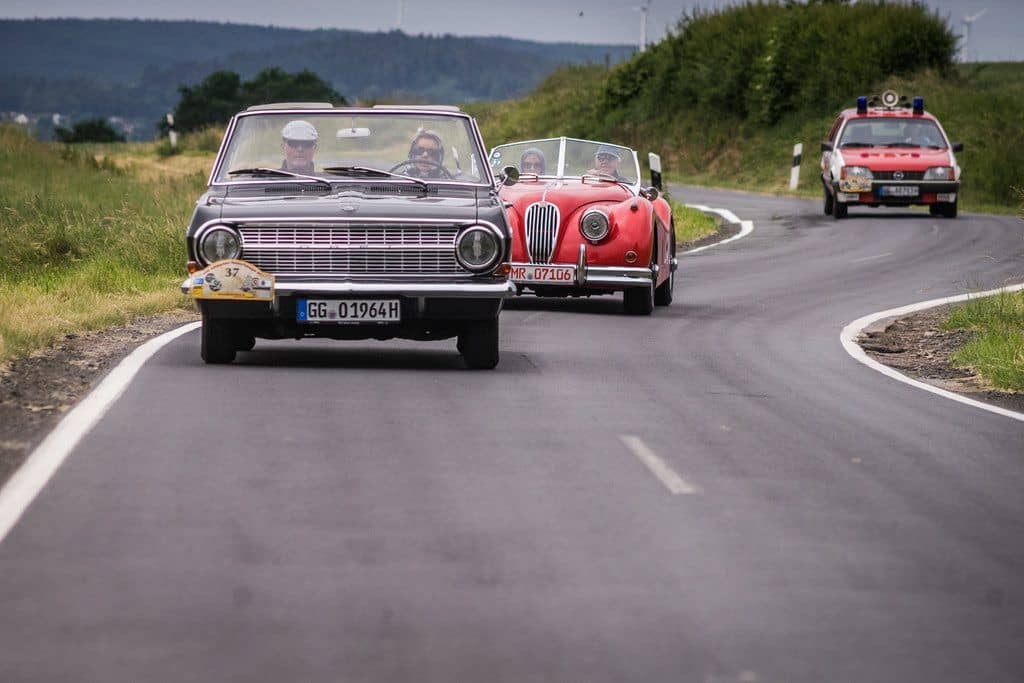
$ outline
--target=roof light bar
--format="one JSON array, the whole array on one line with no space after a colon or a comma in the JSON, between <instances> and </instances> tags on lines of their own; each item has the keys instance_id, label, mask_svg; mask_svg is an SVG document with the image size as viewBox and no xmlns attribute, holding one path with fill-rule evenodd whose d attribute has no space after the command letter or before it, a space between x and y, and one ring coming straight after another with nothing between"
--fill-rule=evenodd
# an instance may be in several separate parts
<instances>
[{"instance_id":1,"label":"roof light bar","mask_svg":"<svg viewBox=\"0 0 1024 683\"><path fill-rule=\"evenodd\" d=\"M868 101L866 96L859 96L857 99L857 114L863 114L867 113L867 107Z\"/></svg>"},{"instance_id":2,"label":"roof light bar","mask_svg":"<svg viewBox=\"0 0 1024 683\"><path fill-rule=\"evenodd\" d=\"M913 98L913 113L919 115L924 113L924 104L923 97L918 96Z\"/></svg>"}]
</instances>

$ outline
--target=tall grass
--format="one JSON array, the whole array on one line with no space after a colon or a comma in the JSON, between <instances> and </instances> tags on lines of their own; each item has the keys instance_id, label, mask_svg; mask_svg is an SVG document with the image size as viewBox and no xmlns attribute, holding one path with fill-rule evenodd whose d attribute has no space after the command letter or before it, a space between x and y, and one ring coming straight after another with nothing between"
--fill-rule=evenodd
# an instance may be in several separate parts
<instances>
[{"instance_id":1,"label":"tall grass","mask_svg":"<svg viewBox=\"0 0 1024 683\"><path fill-rule=\"evenodd\" d=\"M971 367L995 387L1016 391L1024 391L1024 291L1012 292L1002 292L993 296L971 300L954 310L943 326L947 329L963 329L975 331L977 336L954 354L953 361L955 365Z\"/></svg>"},{"instance_id":2,"label":"tall grass","mask_svg":"<svg viewBox=\"0 0 1024 683\"><path fill-rule=\"evenodd\" d=\"M145 181L121 169L107 157L97 163L93 151L37 142L16 127L0 126L0 273L0 359L25 354L73 331L93 329L184 303L173 285L183 276L185 259L183 235L194 202L205 186L201 172L182 177L163 177Z\"/></svg>"}]
</instances>

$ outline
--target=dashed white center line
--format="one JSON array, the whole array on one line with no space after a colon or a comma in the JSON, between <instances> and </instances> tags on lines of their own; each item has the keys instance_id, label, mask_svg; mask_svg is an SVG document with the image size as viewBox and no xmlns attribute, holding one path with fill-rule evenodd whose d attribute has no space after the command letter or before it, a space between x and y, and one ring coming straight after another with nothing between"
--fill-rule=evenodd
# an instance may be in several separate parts
<instances>
[{"instance_id":1,"label":"dashed white center line","mask_svg":"<svg viewBox=\"0 0 1024 683\"><path fill-rule=\"evenodd\" d=\"M671 468L638 437L633 435L620 435L620 440L661 482L673 495L684 494L696 494L700 492L698 488L690 484Z\"/></svg>"},{"instance_id":2,"label":"dashed white center line","mask_svg":"<svg viewBox=\"0 0 1024 683\"><path fill-rule=\"evenodd\" d=\"M850 262L852 263L856 263L871 260L887 257L892 255L891 251L886 253L855 259Z\"/></svg>"}]
</instances>

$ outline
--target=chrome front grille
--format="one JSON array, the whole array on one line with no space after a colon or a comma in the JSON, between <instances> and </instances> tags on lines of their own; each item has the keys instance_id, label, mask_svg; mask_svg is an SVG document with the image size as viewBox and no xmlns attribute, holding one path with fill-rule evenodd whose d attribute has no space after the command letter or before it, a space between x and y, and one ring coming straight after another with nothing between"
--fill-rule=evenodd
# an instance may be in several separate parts
<instances>
[{"instance_id":1,"label":"chrome front grille","mask_svg":"<svg viewBox=\"0 0 1024 683\"><path fill-rule=\"evenodd\" d=\"M452 225L327 225L243 224L238 227L242 237L242 258L263 270L276 275L369 276L420 275L464 275L468 273L456 262L454 246L459 227Z\"/></svg>"},{"instance_id":2,"label":"chrome front grille","mask_svg":"<svg viewBox=\"0 0 1024 683\"><path fill-rule=\"evenodd\" d=\"M536 263L550 263L556 245L560 222L560 213L558 207L554 204L542 201L530 205L525 211L525 235L528 254L531 262Z\"/></svg>"}]
</instances>

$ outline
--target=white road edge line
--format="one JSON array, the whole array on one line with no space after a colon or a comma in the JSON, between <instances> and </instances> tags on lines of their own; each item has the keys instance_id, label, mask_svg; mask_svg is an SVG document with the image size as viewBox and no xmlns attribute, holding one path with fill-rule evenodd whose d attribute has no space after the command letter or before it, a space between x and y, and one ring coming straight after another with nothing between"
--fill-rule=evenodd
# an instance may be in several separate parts
<instances>
[{"instance_id":1,"label":"white road edge line","mask_svg":"<svg viewBox=\"0 0 1024 683\"><path fill-rule=\"evenodd\" d=\"M975 293L930 300L870 314L854 321L843 328L839 338L843 347L854 359L887 376L918 388L961 403L1020 421L1024 421L1023 413L984 403L909 377L869 357L856 341L865 328L877 321L887 318L900 316L945 304L955 303L1005 292L1019 291L1024 289L1024 283Z\"/></svg>"},{"instance_id":2,"label":"white road edge line","mask_svg":"<svg viewBox=\"0 0 1024 683\"><path fill-rule=\"evenodd\" d=\"M682 252L683 255L687 255L697 253L707 249L740 239L752 233L754 229L754 225L752 221L739 219L734 213L727 209L715 208L697 204L684 204L688 208L695 209L704 213L711 213L719 216L728 222L735 224L739 224L741 228L739 233L721 241L695 248Z\"/></svg>"},{"instance_id":3,"label":"white road edge line","mask_svg":"<svg viewBox=\"0 0 1024 683\"><path fill-rule=\"evenodd\" d=\"M620 435L620 440L659 480L673 495L684 494L694 494L699 493L699 489L687 482L673 470L644 443L640 437L632 435Z\"/></svg>"},{"instance_id":4,"label":"white road edge line","mask_svg":"<svg viewBox=\"0 0 1024 683\"><path fill-rule=\"evenodd\" d=\"M178 337L199 328L200 322L194 322L172 330L143 343L122 360L100 383L67 414L36 448L0 491L0 544L7 535L79 442L85 436L122 394L145 362L164 346Z\"/></svg>"},{"instance_id":5,"label":"white road edge line","mask_svg":"<svg viewBox=\"0 0 1024 683\"><path fill-rule=\"evenodd\" d=\"M856 263L868 261L886 257L892 255L891 251L886 253L878 254L871 256L863 257L851 260L850 263Z\"/></svg>"}]
</instances>

